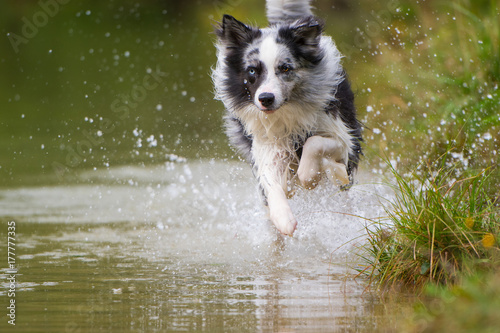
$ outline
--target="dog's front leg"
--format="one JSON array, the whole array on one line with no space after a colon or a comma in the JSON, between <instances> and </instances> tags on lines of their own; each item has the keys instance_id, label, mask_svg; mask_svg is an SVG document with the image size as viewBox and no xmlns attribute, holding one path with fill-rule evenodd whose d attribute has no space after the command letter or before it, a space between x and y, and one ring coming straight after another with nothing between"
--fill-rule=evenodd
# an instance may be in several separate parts
<instances>
[{"instance_id":1,"label":"dog's front leg","mask_svg":"<svg viewBox=\"0 0 500 333\"><path fill-rule=\"evenodd\" d=\"M318 136L312 136L305 142L302 155L297 172L298 177L301 183L305 188L310 189L315 188L324 172L331 181L340 185L345 185L349 183L349 178L346 169L346 162L348 155L348 148L343 146L340 141L333 138L329 138Z\"/></svg>"},{"instance_id":2,"label":"dog's front leg","mask_svg":"<svg viewBox=\"0 0 500 333\"><path fill-rule=\"evenodd\" d=\"M296 228L297 222L292 212L283 189L276 187L271 187L271 188L267 196L268 200L269 210L270 219L276 227L282 234L292 236Z\"/></svg>"},{"instance_id":3,"label":"dog's front leg","mask_svg":"<svg viewBox=\"0 0 500 333\"><path fill-rule=\"evenodd\" d=\"M276 227L282 234L292 236L296 228L297 222L292 212L287 199L287 192L290 158L286 152L269 150L269 147L254 147L255 152L257 172L259 181L264 191L269 209L269 215L270 219Z\"/></svg>"}]
</instances>

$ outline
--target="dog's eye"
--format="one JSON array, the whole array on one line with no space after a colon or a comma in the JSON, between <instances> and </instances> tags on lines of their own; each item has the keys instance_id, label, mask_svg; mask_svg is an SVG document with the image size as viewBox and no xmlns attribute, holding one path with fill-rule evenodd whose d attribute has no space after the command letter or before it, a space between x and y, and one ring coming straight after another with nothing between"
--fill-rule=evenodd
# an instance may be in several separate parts
<instances>
[{"instance_id":1,"label":"dog's eye","mask_svg":"<svg viewBox=\"0 0 500 333\"><path fill-rule=\"evenodd\" d=\"M292 67L290 65L284 64L280 66L279 69L282 73L287 73L291 71L292 69Z\"/></svg>"},{"instance_id":2,"label":"dog's eye","mask_svg":"<svg viewBox=\"0 0 500 333\"><path fill-rule=\"evenodd\" d=\"M249 68L248 70L248 74L254 76L252 75L256 75L256 69L254 68Z\"/></svg>"}]
</instances>

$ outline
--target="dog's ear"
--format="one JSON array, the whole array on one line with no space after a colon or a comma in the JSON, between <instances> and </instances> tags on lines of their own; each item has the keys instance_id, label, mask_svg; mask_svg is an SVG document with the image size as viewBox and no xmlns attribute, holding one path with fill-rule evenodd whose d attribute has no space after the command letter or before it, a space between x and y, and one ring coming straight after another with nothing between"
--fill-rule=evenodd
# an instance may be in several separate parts
<instances>
[{"instance_id":1,"label":"dog's ear","mask_svg":"<svg viewBox=\"0 0 500 333\"><path fill-rule=\"evenodd\" d=\"M323 53L320 47L320 43L324 25L322 21L313 16L309 16L295 21L279 29L279 38L291 46L295 51L297 56L313 64L319 63L323 57Z\"/></svg>"},{"instance_id":2,"label":"dog's ear","mask_svg":"<svg viewBox=\"0 0 500 333\"><path fill-rule=\"evenodd\" d=\"M237 20L233 17L229 15L225 14L223 17L222 23L216 28L215 32L219 39L226 42L231 46L241 46L245 44L250 42L256 35L259 30L258 29L254 29Z\"/></svg>"},{"instance_id":3,"label":"dog's ear","mask_svg":"<svg viewBox=\"0 0 500 333\"><path fill-rule=\"evenodd\" d=\"M310 16L305 18L298 20L291 24L290 28L293 34L295 43L308 47L314 48L318 46L320 41L324 26L323 22L313 16Z\"/></svg>"}]
</instances>

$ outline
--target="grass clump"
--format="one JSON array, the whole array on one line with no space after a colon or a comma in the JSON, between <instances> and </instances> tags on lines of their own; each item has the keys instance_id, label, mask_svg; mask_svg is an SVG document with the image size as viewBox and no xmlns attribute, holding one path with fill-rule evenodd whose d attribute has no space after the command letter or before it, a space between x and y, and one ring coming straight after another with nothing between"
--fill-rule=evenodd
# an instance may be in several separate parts
<instances>
[{"instance_id":1,"label":"grass clump","mask_svg":"<svg viewBox=\"0 0 500 333\"><path fill-rule=\"evenodd\" d=\"M368 266L362 271L382 286L403 286L420 290L428 283L447 285L455 284L459 276L472 274L478 269L486 269L495 265L495 255L499 253L500 225L498 208L489 193L491 170L486 170L475 175L456 177L456 170L454 166L446 166L447 157L443 155L438 166L426 164L404 176L391 167L395 180L395 199L386 209L390 222L376 225L368 231L369 237L366 247L368 254L363 257Z\"/></svg>"}]
</instances>

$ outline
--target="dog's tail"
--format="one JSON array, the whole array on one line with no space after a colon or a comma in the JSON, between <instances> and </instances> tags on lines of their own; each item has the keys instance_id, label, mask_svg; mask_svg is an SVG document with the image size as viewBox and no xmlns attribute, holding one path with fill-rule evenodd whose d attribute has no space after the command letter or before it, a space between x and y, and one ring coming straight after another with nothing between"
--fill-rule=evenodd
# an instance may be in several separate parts
<instances>
[{"instance_id":1,"label":"dog's tail","mask_svg":"<svg viewBox=\"0 0 500 333\"><path fill-rule=\"evenodd\" d=\"M266 2L268 22L271 24L294 21L298 19L312 15L310 1L312 0L267 0Z\"/></svg>"}]
</instances>

